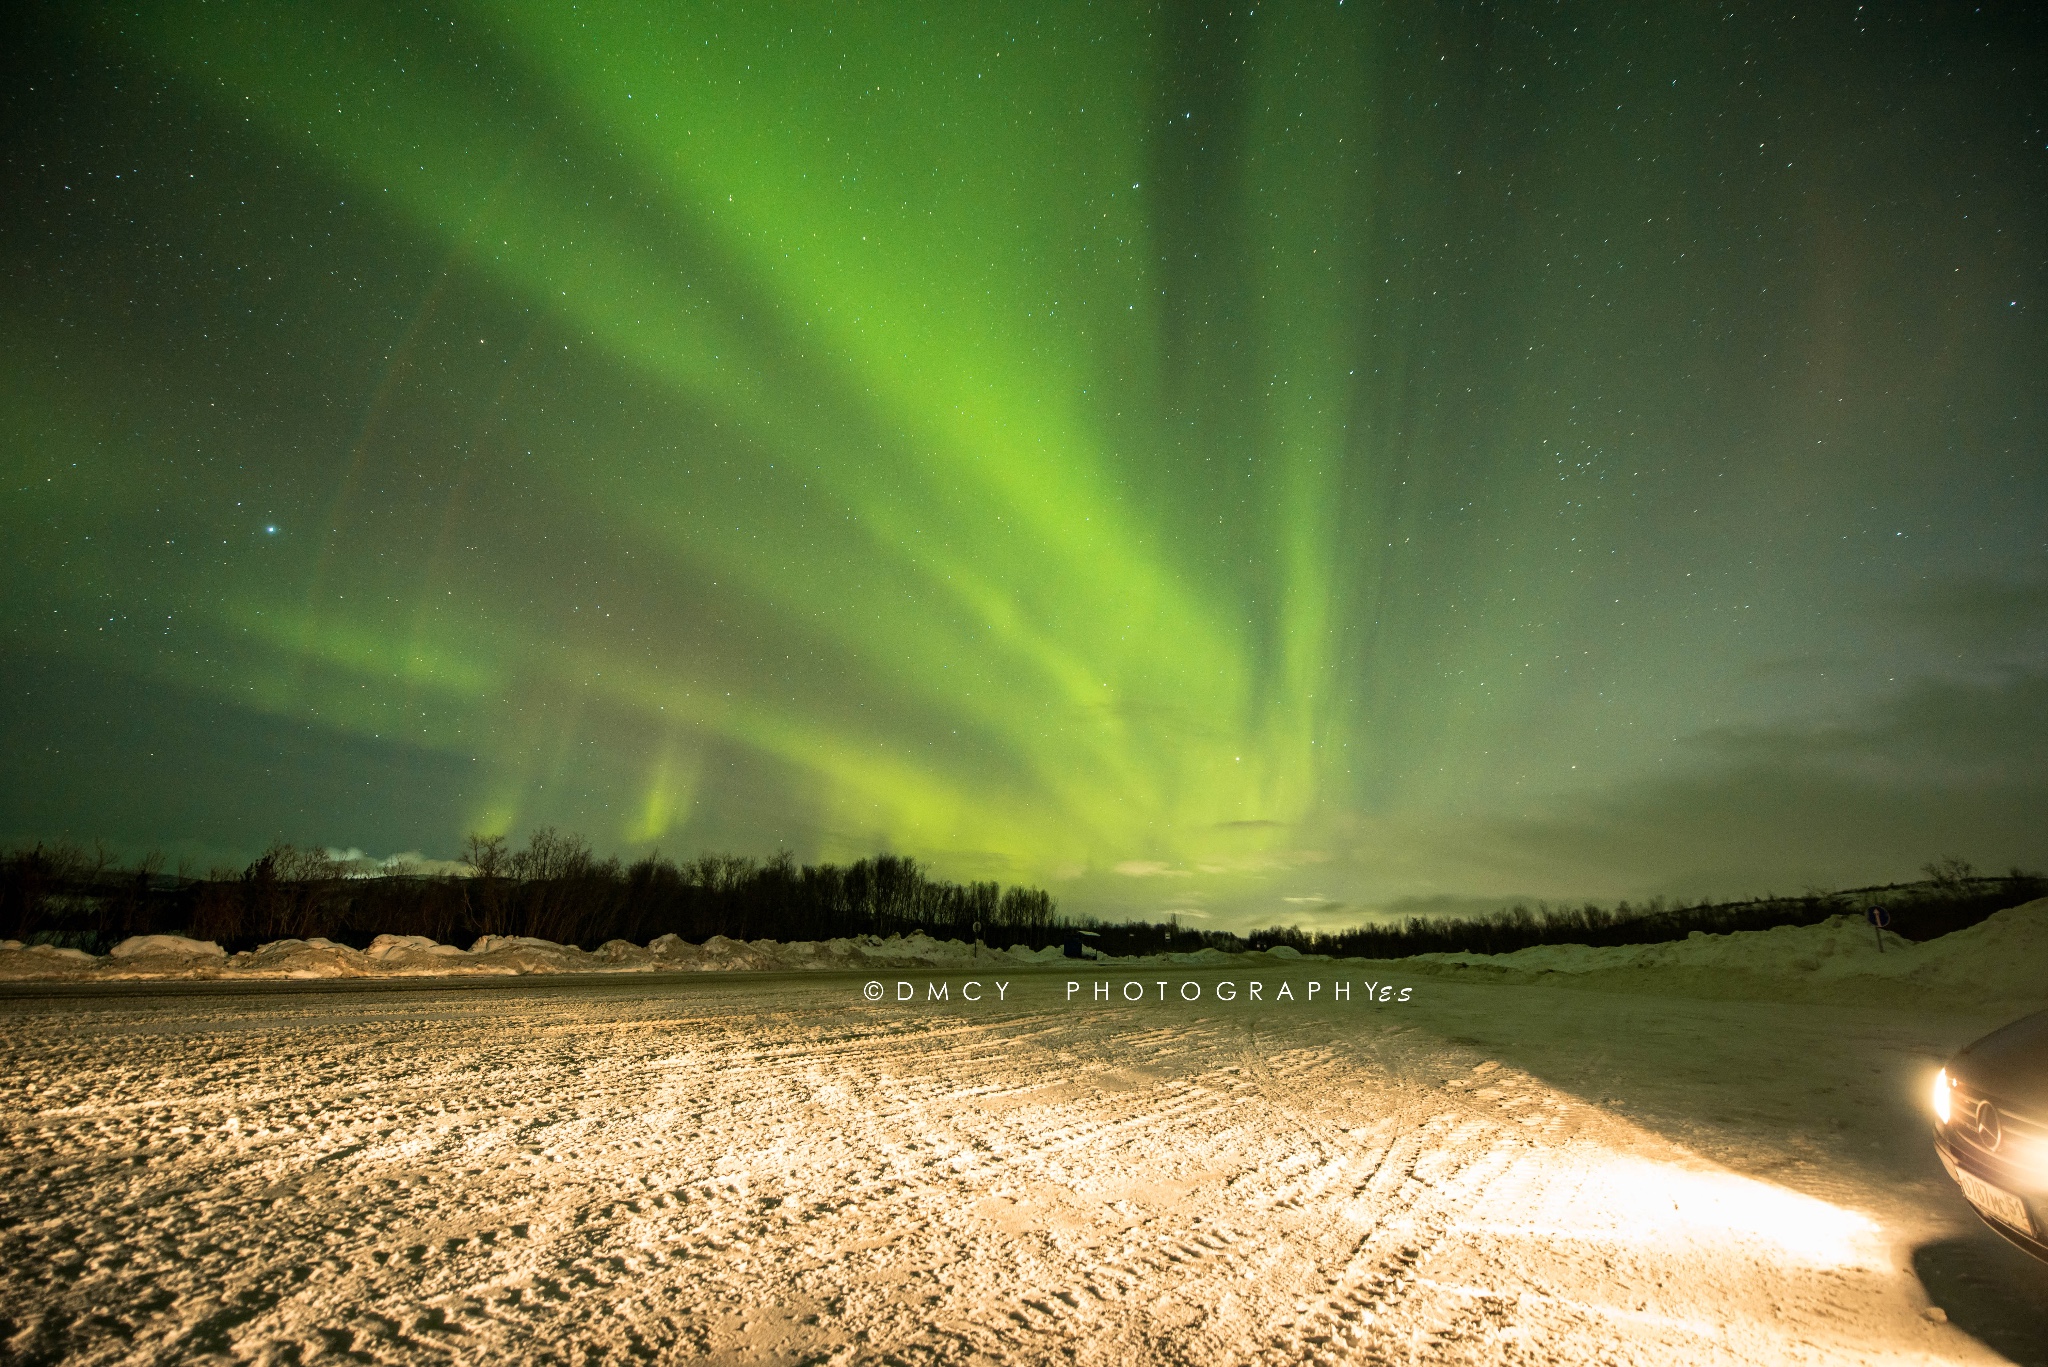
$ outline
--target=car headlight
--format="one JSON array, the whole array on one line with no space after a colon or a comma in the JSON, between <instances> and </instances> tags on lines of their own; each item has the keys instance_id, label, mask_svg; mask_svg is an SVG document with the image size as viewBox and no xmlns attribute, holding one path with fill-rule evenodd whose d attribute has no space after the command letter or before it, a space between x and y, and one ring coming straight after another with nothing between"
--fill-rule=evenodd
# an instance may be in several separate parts
<instances>
[{"instance_id":1,"label":"car headlight","mask_svg":"<svg viewBox=\"0 0 2048 1367\"><path fill-rule=\"evenodd\" d=\"M1933 1083L1931 1098L1932 1108L1940 1124L1946 1127L1950 1122L1952 1113L1951 1096L1951 1082L1944 1068L1937 1073Z\"/></svg>"}]
</instances>

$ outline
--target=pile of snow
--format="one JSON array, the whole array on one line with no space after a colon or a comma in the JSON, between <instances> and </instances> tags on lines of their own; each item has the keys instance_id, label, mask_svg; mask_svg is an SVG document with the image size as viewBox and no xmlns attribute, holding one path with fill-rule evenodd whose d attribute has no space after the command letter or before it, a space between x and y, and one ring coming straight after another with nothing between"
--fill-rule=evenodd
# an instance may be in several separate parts
<instances>
[{"instance_id":1,"label":"pile of snow","mask_svg":"<svg viewBox=\"0 0 2048 1367\"><path fill-rule=\"evenodd\" d=\"M363 951L322 939L284 939L230 957L217 944L170 935L133 936L102 959L78 950L0 941L0 980L158 977L317 978L623 973L1041 969L1239 966L1270 969L1324 959L1283 947L1239 955L1208 948L1191 953L1067 960L1061 946L996 950L920 934L785 943L715 936L696 946L670 933L643 947L616 939L590 951L533 937L485 935L465 949L420 936L380 935ZM1866 922L1843 915L1815 925L1716 935L1697 932L1684 941L1628 946L1545 945L1505 955L1428 954L1401 961L1408 970L1452 979L1560 985L1690 996L1872 1002L1940 995L1968 1001L2048 999L2048 898L1995 914L1976 926L1918 945L1886 933L1882 950Z\"/></svg>"},{"instance_id":2,"label":"pile of snow","mask_svg":"<svg viewBox=\"0 0 2048 1367\"><path fill-rule=\"evenodd\" d=\"M318 978L704 971L774 971L924 969L971 971L1004 968L1157 967L1270 966L1328 956L1305 956L1283 945L1261 953L1231 954L1216 949L1137 956L1092 955L1084 961L1069 960L1060 944L1037 949L1018 944L1001 951L919 933L906 936L842 938L784 943L770 940L742 941L717 935L696 946L670 933L643 947L616 939L592 951L533 937L485 935L465 949L423 936L379 935L362 951L321 938L279 940L229 957L217 944L171 935L140 936L123 941L104 959L79 950L0 942L0 980L78 977L183 977Z\"/></svg>"},{"instance_id":3,"label":"pile of snow","mask_svg":"<svg viewBox=\"0 0 2048 1367\"><path fill-rule=\"evenodd\" d=\"M228 958L219 944L175 935L132 936L115 945L108 956L100 957L76 948L24 944L15 940L0 941L0 980L71 979L86 977L208 977L218 973Z\"/></svg>"},{"instance_id":4,"label":"pile of snow","mask_svg":"<svg viewBox=\"0 0 2048 1367\"><path fill-rule=\"evenodd\" d=\"M317 936L312 940L289 939L266 944L253 952L234 956L226 966L251 976L297 978L367 977L373 970L364 953Z\"/></svg>"},{"instance_id":5,"label":"pile of snow","mask_svg":"<svg viewBox=\"0 0 2048 1367\"><path fill-rule=\"evenodd\" d=\"M919 933L906 936L842 938L784 943L769 940L743 941L717 935L696 946L670 933L643 947L616 939L590 951L533 937L485 935L465 949L423 936L380 935L363 951L322 939L284 939L230 957L216 944L167 935L136 937L121 943L104 959L80 951L0 942L0 978L210 976L287 979L575 973L928 969L970 971L994 969L1080 967L1058 944L1038 949L1016 944L1003 951ZM1311 959L1283 946L1264 953L1233 955L1209 947L1196 952L1124 957L1092 956L1084 962L1100 967L1257 965Z\"/></svg>"},{"instance_id":6,"label":"pile of snow","mask_svg":"<svg viewBox=\"0 0 2048 1367\"><path fill-rule=\"evenodd\" d=\"M111 948L111 957L116 960L169 958L181 960L201 960L225 957L221 945L211 941L199 941L176 935L154 934L130 937Z\"/></svg>"},{"instance_id":7,"label":"pile of snow","mask_svg":"<svg viewBox=\"0 0 2048 1367\"><path fill-rule=\"evenodd\" d=\"M1696 995L1781 995L1826 1000L1887 999L1902 993L1950 995L1962 1000L2028 1001L2048 998L2048 898L1996 913L1977 925L1917 945L1887 931L1882 937L1862 918L1841 914L1814 925L1715 935L1695 931L1687 940L1628 946L1543 945L1501 955L1450 953L1414 956L1406 965L1439 976L1477 975L1490 980L1540 980L1604 988L1627 988L1634 979L1646 990L1683 990ZM1788 994L1768 991L1770 984L1791 989Z\"/></svg>"},{"instance_id":8,"label":"pile of snow","mask_svg":"<svg viewBox=\"0 0 2048 1367\"><path fill-rule=\"evenodd\" d=\"M376 937L364 952L370 958L380 960L396 957L401 959L416 954L443 955L458 954L462 952L454 946L444 945L424 936L404 936L385 934Z\"/></svg>"},{"instance_id":9,"label":"pile of snow","mask_svg":"<svg viewBox=\"0 0 2048 1367\"><path fill-rule=\"evenodd\" d=\"M105 961L83 950L39 944L29 946L12 939L0 942L0 978L65 978L91 972Z\"/></svg>"}]
</instances>

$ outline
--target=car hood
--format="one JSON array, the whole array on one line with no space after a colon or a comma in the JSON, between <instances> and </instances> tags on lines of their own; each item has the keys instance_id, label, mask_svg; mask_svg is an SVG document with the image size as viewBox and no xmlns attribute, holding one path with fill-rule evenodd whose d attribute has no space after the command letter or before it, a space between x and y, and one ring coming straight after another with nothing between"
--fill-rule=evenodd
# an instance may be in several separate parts
<instances>
[{"instance_id":1,"label":"car hood","mask_svg":"<svg viewBox=\"0 0 2048 1367\"><path fill-rule=\"evenodd\" d=\"M2048 1011L2042 1011L2008 1024L1965 1047L1948 1065L1951 1074L1976 1090L2022 1104L2035 1113L2048 1112Z\"/></svg>"}]
</instances>

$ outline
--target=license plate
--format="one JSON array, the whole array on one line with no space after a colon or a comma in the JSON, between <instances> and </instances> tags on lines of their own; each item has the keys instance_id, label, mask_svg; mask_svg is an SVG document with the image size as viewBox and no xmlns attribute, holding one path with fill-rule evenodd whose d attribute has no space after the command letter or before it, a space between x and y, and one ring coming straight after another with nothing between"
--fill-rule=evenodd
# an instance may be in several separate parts
<instances>
[{"instance_id":1,"label":"license plate","mask_svg":"<svg viewBox=\"0 0 2048 1367\"><path fill-rule=\"evenodd\" d=\"M1951 1166L1951 1171L1967 1199L1979 1210L2024 1233L2032 1234L2031 1222L2024 1202L2017 1196L1985 1182L1958 1166Z\"/></svg>"}]
</instances>

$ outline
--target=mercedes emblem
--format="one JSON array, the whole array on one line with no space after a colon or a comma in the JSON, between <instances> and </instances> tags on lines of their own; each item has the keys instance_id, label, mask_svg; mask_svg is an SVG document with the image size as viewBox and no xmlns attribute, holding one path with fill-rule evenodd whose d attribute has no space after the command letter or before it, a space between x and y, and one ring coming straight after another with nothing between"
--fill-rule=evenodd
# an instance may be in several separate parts
<instances>
[{"instance_id":1,"label":"mercedes emblem","mask_svg":"<svg viewBox=\"0 0 2048 1367\"><path fill-rule=\"evenodd\" d=\"M1995 1107L1987 1101L1979 1105L1976 1116L1977 1144L1987 1152L1996 1151L2000 1145L2002 1134L1999 1115Z\"/></svg>"}]
</instances>

